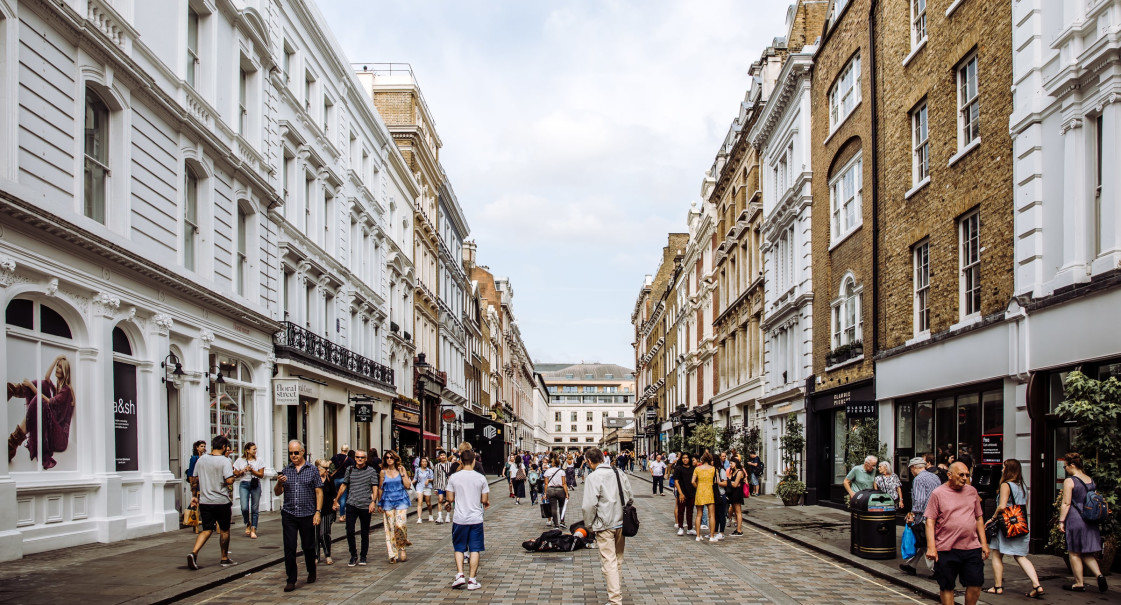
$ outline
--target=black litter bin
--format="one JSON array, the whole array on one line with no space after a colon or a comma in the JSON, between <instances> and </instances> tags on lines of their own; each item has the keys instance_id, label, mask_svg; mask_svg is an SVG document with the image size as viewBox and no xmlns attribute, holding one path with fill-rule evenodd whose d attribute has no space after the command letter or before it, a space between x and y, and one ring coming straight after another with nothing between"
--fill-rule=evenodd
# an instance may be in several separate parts
<instances>
[{"instance_id":1,"label":"black litter bin","mask_svg":"<svg viewBox=\"0 0 1121 605\"><path fill-rule=\"evenodd\" d=\"M850 500L851 517L850 534L851 540L850 553L868 559L896 559L896 530L895 503L888 494L877 490L863 490L856 493Z\"/></svg>"}]
</instances>

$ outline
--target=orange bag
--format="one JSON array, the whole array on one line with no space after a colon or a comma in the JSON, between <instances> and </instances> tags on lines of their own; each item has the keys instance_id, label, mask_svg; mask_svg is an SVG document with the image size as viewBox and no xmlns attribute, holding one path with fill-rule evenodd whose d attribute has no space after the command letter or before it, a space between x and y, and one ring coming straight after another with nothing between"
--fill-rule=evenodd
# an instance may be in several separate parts
<instances>
[{"instance_id":1,"label":"orange bag","mask_svg":"<svg viewBox=\"0 0 1121 605\"><path fill-rule=\"evenodd\" d=\"M1026 513L1021 505L1016 504L1012 504L1003 509L1002 516L1004 531L1004 535L1009 538L1015 538L1029 533L1029 527L1027 522Z\"/></svg>"}]
</instances>

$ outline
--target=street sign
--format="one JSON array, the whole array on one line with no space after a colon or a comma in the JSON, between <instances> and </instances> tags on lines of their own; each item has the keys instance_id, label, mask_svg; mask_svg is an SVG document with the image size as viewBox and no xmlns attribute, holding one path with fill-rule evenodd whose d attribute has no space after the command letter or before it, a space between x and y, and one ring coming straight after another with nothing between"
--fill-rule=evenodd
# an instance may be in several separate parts
<instances>
[{"instance_id":1,"label":"street sign","mask_svg":"<svg viewBox=\"0 0 1121 605\"><path fill-rule=\"evenodd\" d=\"M450 409L446 409L442 414L442 418L444 422L450 423L456 421L456 414L454 410Z\"/></svg>"},{"instance_id":2,"label":"street sign","mask_svg":"<svg viewBox=\"0 0 1121 605\"><path fill-rule=\"evenodd\" d=\"M372 404L364 403L359 403L354 406L355 422L368 423L373 421L373 408Z\"/></svg>"}]
</instances>

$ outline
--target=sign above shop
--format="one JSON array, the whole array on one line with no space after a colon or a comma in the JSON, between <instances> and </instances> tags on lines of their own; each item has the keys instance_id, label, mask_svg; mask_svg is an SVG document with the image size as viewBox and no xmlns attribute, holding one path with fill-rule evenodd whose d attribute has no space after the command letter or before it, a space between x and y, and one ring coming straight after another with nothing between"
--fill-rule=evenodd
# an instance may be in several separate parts
<instances>
[{"instance_id":1,"label":"sign above shop","mask_svg":"<svg viewBox=\"0 0 1121 605\"><path fill-rule=\"evenodd\" d=\"M395 408L393 411L393 419L395 423L419 426L420 422L420 417L418 413L410 412Z\"/></svg>"},{"instance_id":2,"label":"sign above shop","mask_svg":"<svg viewBox=\"0 0 1121 605\"><path fill-rule=\"evenodd\" d=\"M294 406L299 404L299 383L298 379L285 379L273 379L274 395L274 401L275 405L286 406Z\"/></svg>"},{"instance_id":3,"label":"sign above shop","mask_svg":"<svg viewBox=\"0 0 1121 605\"><path fill-rule=\"evenodd\" d=\"M456 414L454 410L450 409L443 410L441 417L444 422L450 423L456 421Z\"/></svg>"},{"instance_id":4,"label":"sign above shop","mask_svg":"<svg viewBox=\"0 0 1121 605\"><path fill-rule=\"evenodd\" d=\"M373 405L368 403L360 403L354 405L355 422L366 423L370 423L373 419Z\"/></svg>"},{"instance_id":5,"label":"sign above shop","mask_svg":"<svg viewBox=\"0 0 1121 605\"><path fill-rule=\"evenodd\" d=\"M878 416L878 404L874 401L850 401L844 405L847 418L874 418Z\"/></svg>"},{"instance_id":6,"label":"sign above shop","mask_svg":"<svg viewBox=\"0 0 1121 605\"><path fill-rule=\"evenodd\" d=\"M987 434L982 436L982 457L981 464L988 465L999 465L1003 464L1003 434Z\"/></svg>"}]
</instances>

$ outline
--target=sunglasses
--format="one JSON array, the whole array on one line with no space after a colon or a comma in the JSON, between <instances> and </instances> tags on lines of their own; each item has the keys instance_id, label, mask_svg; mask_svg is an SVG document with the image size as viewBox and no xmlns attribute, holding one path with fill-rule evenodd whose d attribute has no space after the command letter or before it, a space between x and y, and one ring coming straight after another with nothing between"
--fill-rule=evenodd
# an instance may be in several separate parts
<instances>
[{"instance_id":1,"label":"sunglasses","mask_svg":"<svg viewBox=\"0 0 1121 605\"><path fill-rule=\"evenodd\" d=\"M297 451L291 451L287 454L290 456L296 456L301 455L301 453Z\"/></svg>"}]
</instances>

